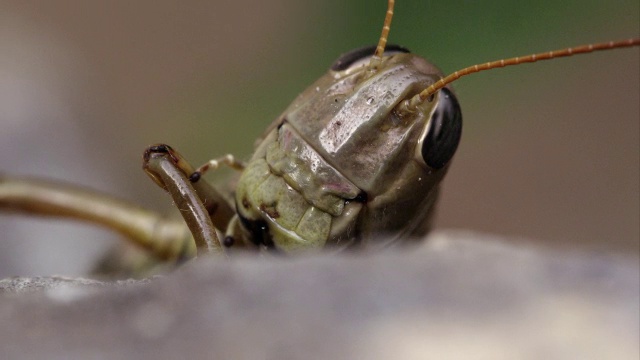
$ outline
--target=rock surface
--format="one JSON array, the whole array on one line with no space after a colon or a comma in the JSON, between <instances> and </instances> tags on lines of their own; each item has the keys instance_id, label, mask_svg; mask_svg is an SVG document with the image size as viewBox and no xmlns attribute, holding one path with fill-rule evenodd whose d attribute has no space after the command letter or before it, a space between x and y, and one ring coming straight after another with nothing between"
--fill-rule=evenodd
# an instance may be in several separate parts
<instances>
[{"instance_id":1,"label":"rock surface","mask_svg":"<svg viewBox=\"0 0 640 360\"><path fill-rule=\"evenodd\" d=\"M103 283L87 279L43 278L16 278L0 280L0 359L163 359L188 358L247 359L417 359L429 358L544 359L638 359L640 274L637 257L554 252L542 249L515 247L496 237L462 232L439 232L417 248L369 254L320 255L291 258L235 258L231 260L201 259L166 277L138 282Z\"/></svg>"}]
</instances>

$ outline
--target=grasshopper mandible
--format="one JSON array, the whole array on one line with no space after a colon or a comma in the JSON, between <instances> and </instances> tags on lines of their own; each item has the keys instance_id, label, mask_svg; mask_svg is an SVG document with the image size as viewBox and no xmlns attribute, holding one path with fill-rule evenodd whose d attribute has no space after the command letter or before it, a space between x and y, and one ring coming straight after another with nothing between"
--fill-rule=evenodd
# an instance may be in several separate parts
<instances>
[{"instance_id":1,"label":"grasshopper mandible","mask_svg":"<svg viewBox=\"0 0 640 360\"><path fill-rule=\"evenodd\" d=\"M348 53L336 63L331 71L308 89L268 128L239 182L234 204L227 203L223 196L204 182L184 159L167 146L153 146L146 152L145 167L160 186L168 187L191 229L195 242L181 223L167 222L156 228L157 218L153 214L84 194L75 202L70 198L52 208L45 206L53 197L44 184L14 183L5 180L3 187L10 196L24 196L20 191L34 197L25 199L29 211L92 219L123 232L137 243L153 250L157 256L179 262L195 255L195 243L202 249L221 251L224 246L291 251L301 248L319 248L329 244L341 247L369 245L378 237L393 241L424 233L428 227L440 184L459 140L461 121L457 101L450 89L427 93L409 103L410 98L442 77L439 71L419 57L406 53L400 47L388 47L384 57L386 37L383 32L376 56L370 61L372 51ZM429 141L438 118L450 136L443 144ZM638 43L634 41L601 45L606 48ZM220 160L238 168L243 166L229 157ZM391 0L385 25L388 32L393 5ZM10 197L6 206L17 206L21 200ZM222 239L214 228L226 233ZM207 214L212 215L213 223L209 223ZM94 215L89 209L101 209ZM71 196L78 193L64 190Z\"/></svg>"}]
</instances>

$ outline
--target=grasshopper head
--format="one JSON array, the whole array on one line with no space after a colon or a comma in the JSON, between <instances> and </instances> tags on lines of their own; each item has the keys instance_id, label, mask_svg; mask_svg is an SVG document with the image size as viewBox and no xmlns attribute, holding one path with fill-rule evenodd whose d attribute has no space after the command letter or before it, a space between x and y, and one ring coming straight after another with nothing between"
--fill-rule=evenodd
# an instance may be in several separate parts
<instances>
[{"instance_id":1,"label":"grasshopper head","mask_svg":"<svg viewBox=\"0 0 640 360\"><path fill-rule=\"evenodd\" d=\"M342 56L335 62L330 71L305 91L285 112L284 120L328 163L366 195L366 204L360 213L362 230L366 233L386 233L411 232L423 222L435 203L439 185L457 148L461 136L462 118L459 104L452 91L445 88L423 103L415 111L400 113L395 107L443 77L441 72L425 60L400 47L390 45L373 75L366 70L373 48L357 49Z\"/></svg>"}]
</instances>

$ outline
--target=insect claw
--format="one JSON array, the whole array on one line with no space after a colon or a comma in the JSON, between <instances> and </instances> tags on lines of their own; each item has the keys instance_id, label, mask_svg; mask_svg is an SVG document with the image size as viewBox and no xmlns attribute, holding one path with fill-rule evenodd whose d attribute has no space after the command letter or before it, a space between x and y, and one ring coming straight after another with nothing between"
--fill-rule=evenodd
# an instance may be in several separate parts
<instances>
[{"instance_id":1,"label":"insect claw","mask_svg":"<svg viewBox=\"0 0 640 360\"><path fill-rule=\"evenodd\" d=\"M231 236L225 236L223 240L223 245L228 248L228 247L232 247L234 245L235 239Z\"/></svg>"},{"instance_id":2,"label":"insect claw","mask_svg":"<svg viewBox=\"0 0 640 360\"><path fill-rule=\"evenodd\" d=\"M189 180L191 183L195 183L199 181L201 177L201 172L197 171L195 171L189 176Z\"/></svg>"},{"instance_id":3,"label":"insect claw","mask_svg":"<svg viewBox=\"0 0 640 360\"><path fill-rule=\"evenodd\" d=\"M172 150L170 146L163 144L159 144L157 145L153 145L148 148L148 151L162 153L168 153Z\"/></svg>"}]
</instances>

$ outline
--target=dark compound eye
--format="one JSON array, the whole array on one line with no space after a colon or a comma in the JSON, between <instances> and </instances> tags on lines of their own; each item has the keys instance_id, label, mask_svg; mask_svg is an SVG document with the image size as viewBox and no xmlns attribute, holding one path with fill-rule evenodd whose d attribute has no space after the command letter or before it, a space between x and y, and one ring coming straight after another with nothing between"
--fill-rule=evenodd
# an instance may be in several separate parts
<instances>
[{"instance_id":1,"label":"dark compound eye","mask_svg":"<svg viewBox=\"0 0 640 360\"><path fill-rule=\"evenodd\" d=\"M336 71L341 71L346 69L356 62L365 58L372 56L375 52L376 46L368 46L353 50L347 53L343 54L335 61L331 67L331 70ZM398 45L391 44L386 46L385 50L385 54L388 52L397 52L407 53L411 52L407 49Z\"/></svg>"},{"instance_id":2,"label":"dark compound eye","mask_svg":"<svg viewBox=\"0 0 640 360\"><path fill-rule=\"evenodd\" d=\"M461 137L462 125L462 116L460 106L455 96L450 90L443 88L439 96L437 107L430 121L429 129L422 143L422 147L421 152L423 159L428 166L434 169L439 169L445 166L451 159L455 153Z\"/></svg>"}]
</instances>

